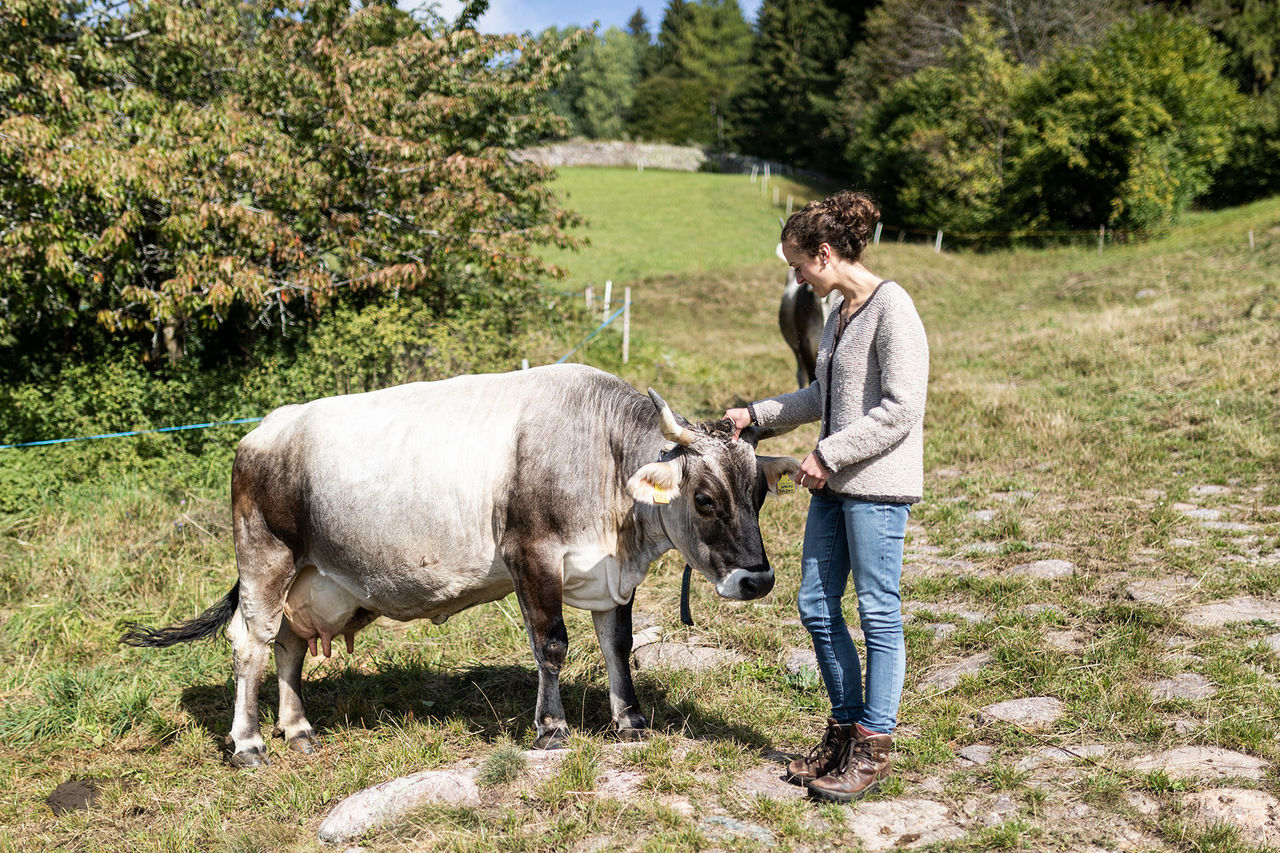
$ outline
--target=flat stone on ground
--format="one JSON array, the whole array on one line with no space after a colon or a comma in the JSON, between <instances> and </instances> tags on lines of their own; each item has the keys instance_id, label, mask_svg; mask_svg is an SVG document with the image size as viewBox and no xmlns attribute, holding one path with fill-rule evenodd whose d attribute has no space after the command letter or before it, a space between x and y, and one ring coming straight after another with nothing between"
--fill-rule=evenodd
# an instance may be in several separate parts
<instances>
[{"instance_id":1,"label":"flat stone on ground","mask_svg":"<svg viewBox=\"0 0 1280 853\"><path fill-rule=\"evenodd\" d=\"M917 684L916 690L925 693L940 693L953 688L966 676L976 674L991 661L992 655L988 652L982 652L946 666L936 671Z\"/></svg>"},{"instance_id":2,"label":"flat stone on ground","mask_svg":"<svg viewBox=\"0 0 1280 853\"><path fill-rule=\"evenodd\" d=\"M1086 759L1102 757L1107 751L1105 746L1098 744L1092 744L1066 748L1046 747L1022 759L1014 766L1017 771L1026 771L1033 770L1047 763L1054 764L1070 764L1078 758Z\"/></svg>"},{"instance_id":3,"label":"flat stone on ground","mask_svg":"<svg viewBox=\"0 0 1280 853\"><path fill-rule=\"evenodd\" d=\"M1144 685L1154 698L1164 700L1180 699L1197 700L1209 698L1216 694L1217 688L1205 677L1197 673L1180 673L1170 678L1149 682Z\"/></svg>"},{"instance_id":4,"label":"flat stone on ground","mask_svg":"<svg viewBox=\"0 0 1280 853\"><path fill-rule=\"evenodd\" d=\"M1069 561L1058 559L1045 559L1016 565L1006 570L1005 574L1009 576L1026 577L1034 579L1054 579L1072 576L1075 572L1075 565Z\"/></svg>"},{"instance_id":5,"label":"flat stone on ground","mask_svg":"<svg viewBox=\"0 0 1280 853\"><path fill-rule=\"evenodd\" d=\"M957 757L979 766L988 764L994 752L994 747L984 744L972 744L959 749L956 753Z\"/></svg>"},{"instance_id":6,"label":"flat stone on ground","mask_svg":"<svg viewBox=\"0 0 1280 853\"><path fill-rule=\"evenodd\" d=\"M1226 824L1237 829L1245 842L1262 847L1273 849L1280 847L1280 802L1272 794L1257 790L1234 788L1219 788L1189 794L1183 798L1184 811L1193 822L1205 826L1217 824Z\"/></svg>"},{"instance_id":7,"label":"flat stone on ground","mask_svg":"<svg viewBox=\"0 0 1280 853\"><path fill-rule=\"evenodd\" d=\"M1211 602L1192 609L1183 616L1184 621L1194 626L1205 628L1221 627L1231 623L1262 621L1280 625L1280 602L1264 600L1251 596L1239 596L1226 600Z\"/></svg>"},{"instance_id":8,"label":"flat stone on ground","mask_svg":"<svg viewBox=\"0 0 1280 853\"><path fill-rule=\"evenodd\" d=\"M1193 486L1189 489L1190 494L1197 497L1201 497L1217 495L1226 495L1231 493L1230 487L1213 484L1201 484Z\"/></svg>"},{"instance_id":9,"label":"flat stone on ground","mask_svg":"<svg viewBox=\"0 0 1280 853\"><path fill-rule=\"evenodd\" d=\"M701 672L731 665L747 660L744 656L732 650L667 642L659 642L649 644L635 650L634 655L636 668L642 670L665 668Z\"/></svg>"},{"instance_id":10,"label":"flat stone on ground","mask_svg":"<svg viewBox=\"0 0 1280 853\"><path fill-rule=\"evenodd\" d=\"M1027 728L1046 727L1052 726L1064 713L1065 707L1061 700L1051 697L1028 697L991 704L980 709L983 717L1011 723Z\"/></svg>"},{"instance_id":11,"label":"flat stone on ground","mask_svg":"<svg viewBox=\"0 0 1280 853\"><path fill-rule=\"evenodd\" d=\"M807 670L817 673L818 669L815 652L811 649L798 648L790 650L784 664L791 675L799 675L802 671Z\"/></svg>"},{"instance_id":12,"label":"flat stone on ground","mask_svg":"<svg viewBox=\"0 0 1280 853\"><path fill-rule=\"evenodd\" d=\"M1131 769L1138 772L1163 771L1173 779L1217 779L1235 777L1257 780L1263 778L1269 765L1267 761L1255 757L1213 746L1183 746L1155 754L1140 756L1131 762Z\"/></svg>"},{"instance_id":13,"label":"flat stone on ground","mask_svg":"<svg viewBox=\"0 0 1280 853\"><path fill-rule=\"evenodd\" d=\"M1125 593L1131 599L1140 603L1161 606L1169 606L1185 598L1188 593L1195 586L1196 580L1188 576L1173 576L1133 581L1125 587Z\"/></svg>"},{"instance_id":14,"label":"flat stone on ground","mask_svg":"<svg viewBox=\"0 0 1280 853\"><path fill-rule=\"evenodd\" d=\"M1085 636L1082 632L1072 629L1047 632L1044 637L1046 644L1055 649L1065 652L1075 652L1083 650L1085 643Z\"/></svg>"},{"instance_id":15,"label":"flat stone on ground","mask_svg":"<svg viewBox=\"0 0 1280 853\"><path fill-rule=\"evenodd\" d=\"M763 796L781 800L790 799L801 799L807 797L807 790L804 786L791 784L784 780L784 769L778 765L761 765L739 774L736 779L732 789L739 793Z\"/></svg>"},{"instance_id":16,"label":"flat stone on ground","mask_svg":"<svg viewBox=\"0 0 1280 853\"><path fill-rule=\"evenodd\" d=\"M951 816L949 809L941 803L925 799L896 799L859 804L847 814L847 825L853 836L861 842L866 853L877 853L899 848L911 848L960 839L966 832Z\"/></svg>"},{"instance_id":17,"label":"flat stone on ground","mask_svg":"<svg viewBox=\"0 0 1280 853\"><path fill-rule=\"evenodd\" d=\"M335 844L357 838L373 827L391 820L428 803L439 803L455 806L478 807L481 802L475 779L476 771L447 771L431 770L389 780L351 795L339 802L322 823L318 831L318 837L323 843Z\"/></svg>"}]
</instances>

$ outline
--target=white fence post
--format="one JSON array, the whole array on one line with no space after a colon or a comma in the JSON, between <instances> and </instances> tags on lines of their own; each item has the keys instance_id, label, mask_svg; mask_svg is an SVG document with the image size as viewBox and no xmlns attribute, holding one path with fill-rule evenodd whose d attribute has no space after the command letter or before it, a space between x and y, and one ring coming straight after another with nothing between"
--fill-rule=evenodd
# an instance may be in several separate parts
<instances>
[{"instance_id":1,"label":"white fence post","mask_svg":"<svg viewBox=\"0 0 1280 853\"><path fill-rule=\"evenodd\" d=\"M587 285L585 289L585 303L588 314L594 310L594 300L593 285Z\"/></svg>"},{"instance_id":2,"label":"white fence post","mask_svg":"<svg viewBox=\"0 0 1280 853\"><path fill-rule=\"evenodd\" d=\"M940 253L942 244L943 232L940 228L937 232L935 244L935 252Z\"/></svg>"},{"instance_id":3,"label":"white fence post","mask_svg":"<svg viewBox=\"0 0 1280 853\"><path fill-rule=\"evenodd\" d=\"M750 182L753 184L756 182L759 168L757 164L753 164L750 178Z\"/></svg>"},{"instance_id":4,"label":"white fence post","mask_svg":"<svg viewBox=\"0 0 1280 853\"><path fill-rule=\"evenodd\" d=\"M607 320L610 312L611 296L611 292L612 284L611 280L606 280L604 295L603 320Z\"/></svg>"},{"instance_id":5,"label":"white fence post","mask_svg":"<svg viewBox=\"0 0 1280 853\"><path fill-rule=\"evenodd\" d=\"M883 225L882 222L877 222L874 234L874 244L877 245L879 244Z\"/></svg>"},{"instance_id":6,"label":"white fence post","mask_svg":"<svg viewBox=\"0 0 1280 853\"><path fill-rule=\"evenodd\" d=\"M1102 254L1105 240L1105 224L1100 224L1098 231L1098 254Z\"/></svg>"},{"instance_id":7,"label":"white fence post","mask_svg":"<svg viewBox=\"0 0 1280 853\"><path fill-rule=\"evenodd\" d=\"M791 216L793 207L793 196L789 194L787 197L786 214L788 218Z\"/></svg>"},{"instance_id":8,"label":"white fence post","mask_svg":"<svg viewBox=\"0 0 1280 853\"><path fill-rule=\"evenodd\" d=\"M630 313L632 300L631 293L631 289L628 285L624 290L623 336L622 347L622 362L625 364L629 362Z\"/></svg>"},{"instance_id":9,"label":"white fence post","mask_svg":"<svg viewBox=\"0 0 1280 853\"><path fill-rule=\"evenodd\" d=\"M527 358L522 358L521 365L521 370L529 370L529 362Z\"/></svg>"},{"instance_id":10,"label":"white fence post","mask_svg":"<svg viewBox=\"0 0 1280 853\"><path fill-rule=\"evenodd\" d=\"M1249 245L1250 250L1254 250L1255 246L1254 233L1253 229L1249 229L1248 233L1248 237Z\"/></svg>"}]
</instances>

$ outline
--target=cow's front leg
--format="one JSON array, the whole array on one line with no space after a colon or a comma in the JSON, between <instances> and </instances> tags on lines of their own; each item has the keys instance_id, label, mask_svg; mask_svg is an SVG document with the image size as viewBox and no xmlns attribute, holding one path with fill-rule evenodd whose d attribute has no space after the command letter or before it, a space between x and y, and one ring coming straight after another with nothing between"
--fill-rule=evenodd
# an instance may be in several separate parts
<instances>
[{"instance_id":1,"label":"cow's front leg","mask_svg":"<svg viewBox=\"0 0 1280 853\"><path fill-rule=\"evenodd\" d=\"M551 562L527 561L516 574L515 589L524 617L539 675L539 683L535 719L538 736L533 747L540 749L556 749L566 747L569 732L562 703L559 676L567 656L568 640L562 609L563 590L560 572L550 570Z\"/></svg>"},{"instance_id":2,"label":"cow's front leg","mask_svg":"<svg viewBox=\"0 0 1280 853\"><path fill-rule=\"evenodd\" d=\"M632 626L632 602L609 610L592 612L594 626L605 660L609 679L610 701L613 719L620 737L625 740L637 740L648 726L647 721L639 710L639 703L635 694L630 665L630 657L633 643Z\"/></svg>"}]
</instances>

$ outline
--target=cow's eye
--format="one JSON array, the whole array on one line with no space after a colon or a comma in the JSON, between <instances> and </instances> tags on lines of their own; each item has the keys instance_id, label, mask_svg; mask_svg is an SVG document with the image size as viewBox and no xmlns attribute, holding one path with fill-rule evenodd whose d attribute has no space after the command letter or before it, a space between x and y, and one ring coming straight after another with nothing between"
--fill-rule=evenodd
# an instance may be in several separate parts
<instances>
[{"instance_id":1,"label":"cow's eye","mask_svg":"<svg viewBox=\"0 0 1280 853\"><path fill-rule=\"evenodd\" d=\"M694 499L696 504L699 509L710 510L714 508L714 502L708 495L701 493L696 493Z\"/></svg>"}]
</instances>

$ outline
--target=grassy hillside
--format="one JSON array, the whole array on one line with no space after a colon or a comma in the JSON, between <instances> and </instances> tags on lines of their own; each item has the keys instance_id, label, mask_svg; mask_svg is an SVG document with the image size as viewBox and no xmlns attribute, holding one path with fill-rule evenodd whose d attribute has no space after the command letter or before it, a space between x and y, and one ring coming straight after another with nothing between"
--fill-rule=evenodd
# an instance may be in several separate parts
<instances>
[{"instance_id":1,"label":"grassy hillside","mask_svg":"<svg viewBox=\"0 0 1280 853\"><path fill-rule=\"evenodd\" d=\"M689 277L702 273L734 271L762 263L772 257L788 194L797 207L813 195L812 188L786 179L753 182L745 175L578 167L560 169L556 186L563 204L585 216L584 226L571 232L590 241L586 252L549 252L545 257L569 270L571 283L627 282L668 273ZM775 185L780 190L779 206L772 203Z\"/></svg>"},{"instance_id":2,"label":"grassy hillside","mask_svg":"<svg viewBox=\"0 0 1280 853\"><path fill-rule=\"evenodd\" d=\"M913 509L906 580L908 672L894 779L878 798L921 797L944 803L966 831L945 850L1116 848L1125 837L1170 850L1250 850L1234 830L1197 826L1187 796L1223 784L1130 769L1131 758L1186 744L1214 745L1280 763L1280 667L1267 618L1216 628L1189 618L1195 608L1249 596L1280 608L1280 199L1232 211L1193 216L1165 240L1141 246L954 254L898 244L875 247L866 262L913 294L929 332L932 358L924 502ZM467 610L444 625L379 623L359 636L355 655L307 663L307 704L325 747L307 758L271 742L272 767L237 773L218 762L231 714L230 652L220 641L157 652L117 647L121 619L163 623L189 617L221 596L235 579L226 490L103 470L99 491L70 494L43 513L7 519L0 531L0 849L313 850L318 823L339 798L390 776L474 760L497 772L511 745L528 746L537 677L514 600ZM804 495L767 503L762 520L779 586L760 603L725 603L703 584L694 589L695 630L678 624L679 561L664 556L637 594L637 611L669 637L740 652L745 662L706 672L639 672L636 686L656 732L640 750L610 754L605 673L586 614L568 613L571 652L562 680L578 753L547 779L487 789L481 809L428 808L363 840L366 850L743 849L829 848L848 842L853 810L749 795L733 780L771 753L807 750L828 711L820 685L785 662L808 641L794 614ZM777 212L740 177L565 170L568 198L593 220L593 246L577 263L584 273L635 287L632 362L621 366L612 329L587 347L584 356L643 388L651 384L689 418L716 418L729 404L791 389L794 366L774 324L783 266L772 256ZM1060 699L1065 713L1047 729L1032 730L977 714L987 704L1032 695ZM98 809L54 818L43 800L56 785L76 775L108 780ZM1193 673L1217 690L1212 698L1160 698L1143 684ZM610 761L638 775L643 795L617 800L592 789ZM1023 763L1046 746L1099 745L1100 755L1038 770ZM945 691L919 688L931 674L985 652L987 667ZM1042 558L1069 561L1075 572L1053 580L1028 579L1014 569ZM816 436L807 426L761 449L803 455ZM740 218L728 255L714 255L717 216ZM976 766L955 757L967 745L990 746L992 762ZM1230 784L1280 793L1275 773ZM262 704L269 727L276 688L268 683ZM680 227L670 217L695 208L703 212ZM1132 588L1171 591L1137 602ZM543 342L550 353L574 342L564 336ZM640 180L671 195L632 193ZM728 820L754 829L723 836Z\"/></svg>"}]
</instances>

